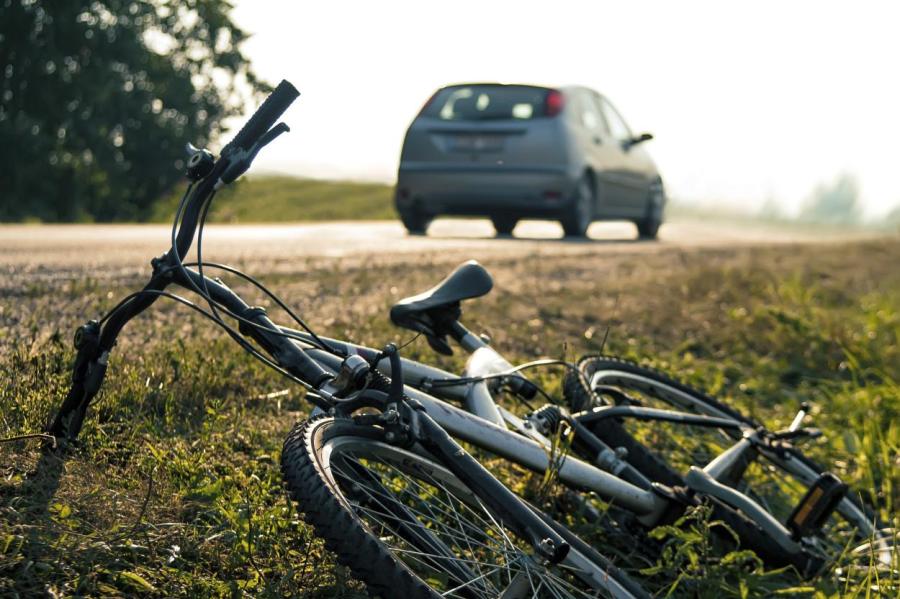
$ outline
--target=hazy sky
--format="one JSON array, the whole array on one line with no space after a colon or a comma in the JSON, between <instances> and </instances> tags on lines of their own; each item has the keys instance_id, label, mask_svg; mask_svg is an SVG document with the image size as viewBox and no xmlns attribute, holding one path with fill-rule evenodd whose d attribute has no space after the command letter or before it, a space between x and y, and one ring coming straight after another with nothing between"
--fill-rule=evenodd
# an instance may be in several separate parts
<instances>
[{"instance_id":1,"label":"hazy sky","mask_svg":"<svg viewBox=\"0 0 900 599\"><path fill-rule=\"evenodd\" d=\"M588 85L609 96L636 132L651 131L657 138L647 146L661 170L671 196L691 200L760 206L768 197L795 211L816 184L847 170L859 177L868 215L882 214L900 202L900 3L891 1L615 2L570 1L514 2L457 0L440 2L238 0L234 15L238 24L254 35L244 46L258 74L274 83L287 77L303 94L285 116L293 131L265 150L257 167L307 176L394 180L403 136L410 121L436 88L452 82L489 81Z\"/></svg>"}]
</instances>

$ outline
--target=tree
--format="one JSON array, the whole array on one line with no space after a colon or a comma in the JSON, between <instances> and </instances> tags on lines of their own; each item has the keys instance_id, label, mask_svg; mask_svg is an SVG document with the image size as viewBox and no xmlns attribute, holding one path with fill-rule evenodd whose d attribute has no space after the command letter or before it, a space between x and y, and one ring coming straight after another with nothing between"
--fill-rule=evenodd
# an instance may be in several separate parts
<instances>
[{"instance_id":1,"label":"tree","mask_svg":"<svg viewBox=\"0 0 900 599\"><path fill-rule=\"evenodd\" d=\"M897 205L891 210L886 214L883 221L884 225L890 228L896 228L900 229L900 205Z\"/></svg>"},{"instance_id":2,"label":"tree","mask_svg":"<svg viewBox=\"0 0 900 599\"><path fill-rule=\"evenodd\" d=\"M145 216L154 200L172 188L182 174L185 143L208 144L220 129L223 118L240 113L249 95L258 93L266 87L257 80L239 47L246 36L230 19L231 4L224 0L0 0L0 220L19 220L30 216L49 221L134 219Z\"/></svg>"},{"instance_id":3,"label":"tree","mask_svg":"<svg viewBox=\"0 0 900 599\"><path fill-rule=\"evenodd\" d=\"M817 186L801 211L800 220L811 222L827 224L855 224L860 221L861 211L858 201L859 197L859 185L857 180L852 174L842 173L831 184L821 184Z\"/></svg>"}]
</instances>

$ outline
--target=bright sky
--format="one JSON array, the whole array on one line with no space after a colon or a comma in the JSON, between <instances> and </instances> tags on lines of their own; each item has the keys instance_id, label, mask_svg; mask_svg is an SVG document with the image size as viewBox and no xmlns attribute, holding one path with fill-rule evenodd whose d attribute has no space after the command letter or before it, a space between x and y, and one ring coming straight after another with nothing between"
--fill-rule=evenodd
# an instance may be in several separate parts
<instances>
[{"instance_id":1,"label":"bright sky","mask_svg":"<svg viewBox=\"0 0 900 599\"><path fill-rule=\"evenodd\" d=\"M795 212L815 185L847 170L860 178L867 214L875 217L900 204L900 3L860 1L692 2L653 1L611 2L555 0L545 2L470 0L439 2L237 0L235 21L254 36L243 46L259 75L273 83L287 77L303 94L285 117L293 132L266 149L254 167L306 176L394 181L405 129L435 88L454 82L489 81L587 85L607 95L636 132L649 131L657 138L648 145L672 196L685 200L728 203L757 208L769 197Z\"/></svg>"}]
</instances>

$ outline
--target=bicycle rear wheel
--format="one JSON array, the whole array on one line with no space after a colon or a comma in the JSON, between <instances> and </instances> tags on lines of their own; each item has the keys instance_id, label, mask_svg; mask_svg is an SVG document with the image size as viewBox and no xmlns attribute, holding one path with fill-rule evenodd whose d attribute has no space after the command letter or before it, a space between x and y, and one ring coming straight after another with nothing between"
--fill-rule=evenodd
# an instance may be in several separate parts
<instances>
[{"instance_id":1,"label":"bicycle rear wheel","mask_svg":"<svg viewBox=\"0 0 900 599\"><path fill-rule=\"evenodd\" d=\"M463 483L428 455L385 444L381 428L357 425L347 419L319 418L296 425L285 442L281 467L289 492L327 547L375 594L390 597L432 598L437 597L606 597L625 598L646 596L641 589L591 548L577 542L571 533L565 534L573 548L564 562L553 567L538 562L529 546L502 524Z\"/></svg>"},{"instance_id":2,"label":"bicycle rear wheel","mask_svg":"<svg viewBox=\"0 0 900 599\"><path fill-rule=\"evenodd\" d=\"M568 372L565 383L565 395L572 410L581 411L596 405L608 405L629 397L646 407L676 410L730 419L755 428L759 424L707 394L658 371L612 356L585 356L577 364L578 372ZM627 452L627 460L650 479L671 486L684 485L682 474L692 465L704 466L737 440L736 434L714 429L625 420L605 420L593 427L592 432L611 447L623 447ZM750 464L740 480L731 485L751 496L778 519L784 522L807 488L825 469L794 447L784 447L779 454L767 453ZM891 535L881 530L876 520L852 492L838 504L836 515L812 541L811 551L820 559L830 561L843 552L852 539L874 541L876 546L885 538L879 559L886 564L890 559L890 551L885 544ZM762 554L772 548L772 562L779 563L777 546L768 548L764 546L753 547Z\"/></svg>"}]
</instances>

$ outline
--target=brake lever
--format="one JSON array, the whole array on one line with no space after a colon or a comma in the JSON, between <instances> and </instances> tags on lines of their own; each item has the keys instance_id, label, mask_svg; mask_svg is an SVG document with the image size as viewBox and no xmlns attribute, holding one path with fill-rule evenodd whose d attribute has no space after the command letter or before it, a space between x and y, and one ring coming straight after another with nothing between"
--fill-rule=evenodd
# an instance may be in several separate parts
<instances>
[{"instance_id":1,"label":"brake lever","mask_svg":"<svg viewBox=\"0 0 900 599\"><path fill-rule=\"evenodd\" d=\"M284 122L280 122L261 136L257 142L248 150L241 150L228 156L229 164L224 170L213 188L217 190L235 180L248 170L259 151L283 133L291 131Z\"/></svg>"},{"instance_id":2,"label":"brake lever","mask_svg":"<svg viewBox=\"0 0 900 599\"><path fill-rule=\"evenodd\" d=\"M262 136L251 149L251 161L260 150L282 134L290 131L289 126L283 122L279 122Z\"/></svg>"}]
</instances>

